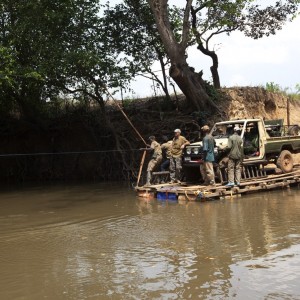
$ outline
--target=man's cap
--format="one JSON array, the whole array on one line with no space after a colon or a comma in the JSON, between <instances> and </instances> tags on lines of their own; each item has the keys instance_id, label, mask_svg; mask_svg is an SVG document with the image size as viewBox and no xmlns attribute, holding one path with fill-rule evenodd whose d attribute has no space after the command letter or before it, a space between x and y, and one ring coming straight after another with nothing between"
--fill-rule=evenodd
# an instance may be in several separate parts
<instances>
[{"instance_id":1,"label":"man's cap","mask_svg":"<svg viewBox=\"0 0 300 300\"><path fill-rule=\"evenodd\" d=\"M179 129L175 129L174 132L177 133L175 132L181 133L181 130Z\"/></svg>"},{"instance_id":2,"label":"man's cap","mask_svg":"<svg viewBox=\"0 0 300 300\"><path fill-rule=\"evenodd\" d=\"M241 131L241 128L237 126L235 126L234 129L235 133L237 131Z\"/></svg>"},{"instance_id":3,"label":"man's cap","mask_svg":"<svg viewBox=\"0 0 300 300\"><path fill-rule=\"evenodd\" d=\"M210 129L208 125L204 125L201 129L203 131L209 131Z\"/></svg>"},{"instance_id":4,"label":"man's cap","mask_svg":"<svg viewBox=\"0 0 300 300\"><path fill-rule=\"evenodd\" d=\"M155 140L155 136L151 135L153 136L149 136L149 140Z\"/></svg>"}]
</instances>

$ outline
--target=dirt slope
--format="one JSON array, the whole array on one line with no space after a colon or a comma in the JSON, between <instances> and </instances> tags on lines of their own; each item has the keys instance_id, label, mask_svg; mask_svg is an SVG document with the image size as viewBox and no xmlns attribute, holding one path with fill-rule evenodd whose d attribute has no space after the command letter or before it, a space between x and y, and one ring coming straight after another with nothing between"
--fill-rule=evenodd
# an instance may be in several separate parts
<instances>
[{"instance_id":1,"label":"dirt slope","mask_svg":"<svg viewBox=\"0 0 300 300\"><path fill-rule=\"evenodd\" d=\"M237 87L233 88L224 89L224 91L228 97L228 102L227 113L230 119L235 118L245 118L260 117L268 119L275 119L282 118L285 120L285 124L287 124L287 108L288 98L284 95L278 93L274 93L268 92L262 88L256 87ZM292 100L290 102L290 124L300 124L300 102Z\"/></svg>"}]
</instances>

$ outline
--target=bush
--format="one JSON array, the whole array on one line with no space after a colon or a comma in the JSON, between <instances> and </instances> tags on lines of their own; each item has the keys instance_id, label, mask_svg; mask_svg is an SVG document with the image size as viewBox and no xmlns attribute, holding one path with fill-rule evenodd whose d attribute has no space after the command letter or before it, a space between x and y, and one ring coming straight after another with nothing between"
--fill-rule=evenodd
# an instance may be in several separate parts
<instances>
[{"instance_id":1,"label":"bush","mask_svg":"<svg viewBox=\"0 0 300 300\"><path fill-rule=\"evenodd\" d=\"M276 84L273 82L267 82L266 85L266 87L265 87L268 92L278 93L282 93L283 91L281 87L277 84Z\"/></svg>"}]
</instances>

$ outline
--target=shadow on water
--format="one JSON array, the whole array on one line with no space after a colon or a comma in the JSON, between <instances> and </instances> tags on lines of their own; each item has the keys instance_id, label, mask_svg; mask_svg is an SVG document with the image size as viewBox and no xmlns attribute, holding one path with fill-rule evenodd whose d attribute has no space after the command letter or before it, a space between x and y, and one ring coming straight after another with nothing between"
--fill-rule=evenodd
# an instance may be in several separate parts
<instances>
[{"instance_id":1,"label":"shadow on water","mask_svg":"<svg viewBox=\"0 0 300 300\"><path fill-rule=\"evenodd\" d=\"M299 281L300 259L300 194L299 189L276 191L237 198L204 203L147 201L136 198L134 192L120 183L102 184L62 185L26 187L0 192L0 269L0 299L186 299L300 299Z\"/></svg>"}]
</instances>

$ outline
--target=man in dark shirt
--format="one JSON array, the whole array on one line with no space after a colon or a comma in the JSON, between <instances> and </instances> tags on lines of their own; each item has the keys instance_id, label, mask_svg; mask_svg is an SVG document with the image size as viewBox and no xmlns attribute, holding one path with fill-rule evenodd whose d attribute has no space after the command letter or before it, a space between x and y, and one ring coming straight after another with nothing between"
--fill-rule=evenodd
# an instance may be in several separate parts
<instances>
[{"instance_id":1,"label":"man in dark shirt","mask_svg":"<svg viewBox=\"0 0 300 300\"><path fill-rule=\"evenodd\" d=\"M228 149L230 149L229 155L228 168L228 183L226 186L232 187L236 184L236 185L240 185L241 175L241 165L243 158L243 145L242 147L243 142L242 138L240 136L241 129L237 126L235 127L234 128L234 134L229 137L228 142Z\"/></svg>"}]
</instances>

